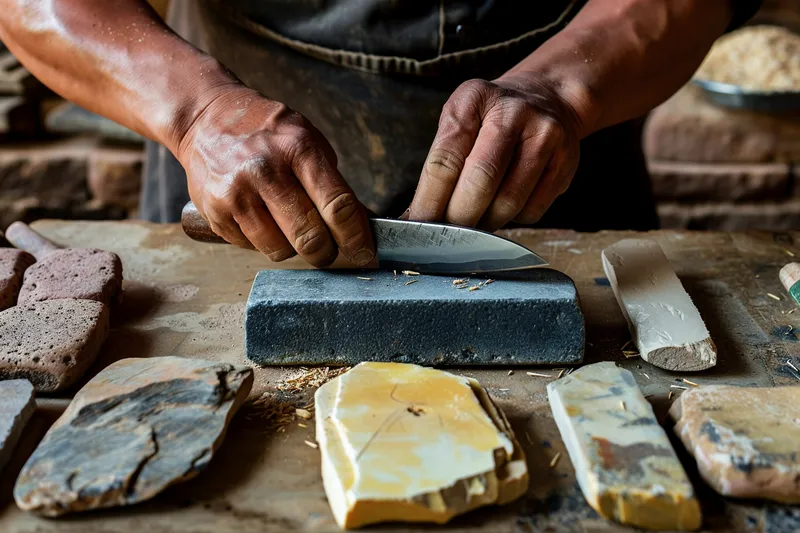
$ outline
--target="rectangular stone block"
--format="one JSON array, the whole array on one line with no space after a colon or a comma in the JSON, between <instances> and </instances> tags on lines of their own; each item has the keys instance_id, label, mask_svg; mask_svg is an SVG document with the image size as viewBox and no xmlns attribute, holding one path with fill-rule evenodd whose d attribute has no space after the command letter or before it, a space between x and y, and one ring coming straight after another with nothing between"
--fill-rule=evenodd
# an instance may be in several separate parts
<instances>
[{"instance_id":1,"label":"rectangular stone block","mask_svg":"<svg viewBox=\"0 0 800 533\"><path fill-rule=\"evenodd\" d=\"M496 275L494 282L478 285L487 277L474 277L466 283L454 284L455 277L407 275L385 271L366 272L307 270L275 270L258 272L248 301L245 322L247 358L259 364L268 365L304 364L351 365L364 361L402 362L435 365L487 365L571 364L582 362L584 350L584 323L574 284L568 276L548 268Z\"/></svg>"},{"instance_id":2,"label":"rectangular stone block","mask_svg":"<svg viewBox=\"0 0 800 533\"><path fill-rule=\"evenodd\" d=\"M586 366L547 385L548 397L553 414L576 474L581 489L588 503L603 517L640 528L658 530L695 530L701 526L701 511L692 487L664 429L658 424L651 405L642 395L631 372L618 367L612 362L602 362Z\"/></svg>"}]
</instances>

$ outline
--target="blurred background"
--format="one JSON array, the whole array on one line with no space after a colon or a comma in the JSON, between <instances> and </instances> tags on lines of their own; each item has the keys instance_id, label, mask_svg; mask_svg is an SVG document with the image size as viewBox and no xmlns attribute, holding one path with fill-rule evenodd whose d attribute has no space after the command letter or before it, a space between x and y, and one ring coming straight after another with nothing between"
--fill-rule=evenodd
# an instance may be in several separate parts
<instances>
[{"instance_id":1,"label":"blurred background","mask_svg":"<svg viewBox=\"0 0 800 533\"><path fill-rule=\"evenodd\" d=\"M764 113L727 108L712 103L697 86L688 85L649 115L642 140L657 201L662 228L712 229L723 230L800 228L800 112ZM30 75L4 46L0 45L0 231L16 219L28 222L41 218L86 219L115 219L136 218L140 191L140 176L144 159L143 139L131 131L65 102ZM800 33L800 0L765 0L763 8L749 24L774 24ZM167 12L168 0L150 0L162 16Z\"/></svg>"}]
</instances>

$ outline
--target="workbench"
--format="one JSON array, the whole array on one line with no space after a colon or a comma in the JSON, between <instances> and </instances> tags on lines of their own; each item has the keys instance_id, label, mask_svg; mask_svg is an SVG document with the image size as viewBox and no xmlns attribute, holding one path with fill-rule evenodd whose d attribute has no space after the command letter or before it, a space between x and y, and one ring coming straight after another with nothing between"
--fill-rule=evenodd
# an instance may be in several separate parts
<instances>
[{"instance_id":1,"label":"workbench","mask_svg":"<svg viewBox=\"0 0 800 533\"><path fill-rule=\"evenodd\" d=\"M786 360L800 368L799 314L779 284L778 269L800 252L800 232L706 233L659 231L647 235L659 242L702 313L720 353L716 368L686 376L663 371L637 358L626 358L621 351L630 336L601 266L600 253L605 246L635 234L627 232L578 233L561 230L513 230L504 235L537 251L557 269L571 275L577 286L587 325L586 364L609 359L632 371L660 418L665 421L670 385L687 376L696 383L771 386L800 384ZM12 483L27 456L67 400L44 399L13 459L0 479L0 530L4 533L74 532L78 533L147 532L240 533L282 531L337 531L322 487L319 452L303 443L314 440L313 423L304 428L292 423L280 432L267 429L254 404L245 405L233 421L224 444L205 472L142 505L50 520L23 513L12 503ZM40 221L32 227L62 246L97 247L120 254L125 269L124 300L113 316L112 333L90 374L121 358L178 355L244 364L243 323L245 304L254 276L259 269L305 267L298 258L278 265L256 253L228 246L196 243L184 236L179 226L128 222L86 222ZM528 376L524 370L460 368L452 371L477 378L507 414L527 456L531 479L529 493L510 506L480 509L443 526L388 525L378 530L404 532L428 529L458 531L590 533L632 531L603 520L584 502L546 400L546 385L559 371L540 367L533 369L551 378ZM701 498L705 530L719 532L800 532L800 508L753 502L732 502L719 497L701 482L691 460L676 440L676 447ZM251 400L274 390L275 384L298 372L291 368L257 368ZM299 408L311 401L313 389L288 396ZM549 463L558 451L563 455L552 469Z\"/></svg>"}]
</instances>

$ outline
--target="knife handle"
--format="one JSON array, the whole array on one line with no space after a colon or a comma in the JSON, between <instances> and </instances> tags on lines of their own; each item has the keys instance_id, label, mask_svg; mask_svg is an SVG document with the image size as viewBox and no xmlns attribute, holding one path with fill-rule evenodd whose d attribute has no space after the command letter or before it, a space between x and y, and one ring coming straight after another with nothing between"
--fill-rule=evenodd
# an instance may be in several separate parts
<instances>
[{"instance_id":1,"label":"knife handle","mask_svg":"<svg viewBox=\"0 0 800 533\"><path fill-rule=\"evenodd\" d=\"M181 224L184 232L192 239L196 241L210 243L229 244L223 238L214 233L207 221L202 217L194 204L190 201L184 207L181 214Z\"/></svg>"}]
</instances>

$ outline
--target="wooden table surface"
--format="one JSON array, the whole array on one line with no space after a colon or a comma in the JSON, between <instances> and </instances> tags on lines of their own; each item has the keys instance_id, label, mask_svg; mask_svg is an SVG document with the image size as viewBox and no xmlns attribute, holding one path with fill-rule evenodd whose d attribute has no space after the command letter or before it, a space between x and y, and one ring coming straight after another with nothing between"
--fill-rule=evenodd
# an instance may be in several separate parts
<instances>
[{"instance_id":1,"label":"wooden table surface","mask_svg":"<svg viewBox=\"0 0 800 533\"><path fill-rule=\"evenodd\" d=\"M226 441L206 472L140 506L90 513L57 520L44 519L18 511L11 497L12 484L27 455L66 402L46 399L29 426L22 443L0 479L0 530L4 533L60 532L101 533L167 532L230 533L285 531L338 531L326 501L321 480L319 453L302 442L314 439L313 424L304 429L292 423L283 433L267 430L256 406L246 405L232 423ZM114 315L111 335L93 372L120 358L177 355L245 364L243 341L243 316L248 293L257 270L278 267L256 253L227 246L192 243L177 226L127 222L87 222L39 221L33 227L63 246L107 248L123 257L125 280L124 302ZM687 377L701 384L718 383L764 386L800 384L800 380L785 363L789 358L800 368L799 313L780 285L777 271L797 253L800 258L800 233L721 233L655 232L648 235L660 243L700 310L720 351L716 368ZM545 387L550 379L527 376L523 370L469 368L453 371L478 378L508 415L528 458L531 481L529 493L512 505L478 510L443 526L388 525L378 530L404 532L431 529L459 531L591 533L631 531L601 519L584 501L549 409ZM535 250L576 281L587 326L586 363L610 359L631 370L661 418L667 413L669 385L682 376L657 369L638 358L626 359L620 351L630 335L603 273L600 258L602 248L634 233L614 232L583 234L558 230L514 230L505 235ZM729 502L712 493L698 478L691 461L677 446L701 499L707 532L800 532L800 508L753 502ZM257 369L252 399L273 390L275 384L297 372L290 368ZM305 405L314 392L310 390L283 398ZM548 465L558 451L563 455L552 470ZM304 267L298 259L279 267ZM538 372L557 374L552 370L537 368Z\"/></svg>"}]
</instances>

